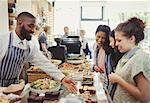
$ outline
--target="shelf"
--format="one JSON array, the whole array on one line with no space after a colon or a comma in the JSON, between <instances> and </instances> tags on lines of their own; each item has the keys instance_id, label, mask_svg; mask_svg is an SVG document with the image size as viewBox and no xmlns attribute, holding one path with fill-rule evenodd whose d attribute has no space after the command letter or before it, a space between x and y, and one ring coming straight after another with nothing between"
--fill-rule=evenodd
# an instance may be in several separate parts
<instances>
[{"instance_id":1,"label":"shelf","mask_svg":"<svg viewBox=\"0 0 150 103\"><path fill-rule=\"evenodd\" d=\"M9 17L16 17L16 13L9 13Z\"/></svg>"}]
</instances>

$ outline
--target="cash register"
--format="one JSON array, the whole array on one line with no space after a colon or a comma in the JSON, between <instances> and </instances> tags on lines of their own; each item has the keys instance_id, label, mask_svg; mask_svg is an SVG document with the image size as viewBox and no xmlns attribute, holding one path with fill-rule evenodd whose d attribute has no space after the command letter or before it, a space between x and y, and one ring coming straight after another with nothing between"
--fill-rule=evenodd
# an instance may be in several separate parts
<instances>
[{"instance_id":1,"label":"cash register","mask_svg":"<svg viewBox=\"0 0 150 103\"><path fill-rule=\"evenodd\" d=\"M67 48L67 54L68 58L70 56L80 56L81 47L81 43L79 39L79 36L68 36L67 38L63 38L62 41L61 45L65 45Z\"/></svg>"}]
</instances>

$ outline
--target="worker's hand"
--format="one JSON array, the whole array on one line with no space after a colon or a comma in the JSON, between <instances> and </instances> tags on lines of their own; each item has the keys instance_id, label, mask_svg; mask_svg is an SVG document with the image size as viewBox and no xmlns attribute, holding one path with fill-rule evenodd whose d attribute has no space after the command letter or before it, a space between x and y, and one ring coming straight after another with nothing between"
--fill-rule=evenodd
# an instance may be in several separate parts
<instances>
[{"instance_id":1,"label":"worker's hand","mask_svg":"<svg viewBox=\"0 0 150 103\"><path fill-rule=\"evenodd\" d=\"M77 93L77 88L75 82L67 77L64 77L62 81L62 84L71 92L75 94Z\"/></svg>"}]
</instances>

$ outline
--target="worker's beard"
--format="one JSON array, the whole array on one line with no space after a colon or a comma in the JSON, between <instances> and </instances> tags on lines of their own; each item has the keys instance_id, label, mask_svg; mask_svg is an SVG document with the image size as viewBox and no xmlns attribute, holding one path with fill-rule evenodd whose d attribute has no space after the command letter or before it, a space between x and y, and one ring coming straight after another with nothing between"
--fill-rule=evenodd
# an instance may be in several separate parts
<instances>
[{"instance_id":1,"label":"worker's beard","mask_svg":"<svg viewBox=\"0 0 150 103\"><path fill-rule=\"evenodd\" d=\"M21 35L22 39L27 39L25 40L30 41L32 37L27 29L23 26L21 29Z\"/></svg>"}]
</instances>

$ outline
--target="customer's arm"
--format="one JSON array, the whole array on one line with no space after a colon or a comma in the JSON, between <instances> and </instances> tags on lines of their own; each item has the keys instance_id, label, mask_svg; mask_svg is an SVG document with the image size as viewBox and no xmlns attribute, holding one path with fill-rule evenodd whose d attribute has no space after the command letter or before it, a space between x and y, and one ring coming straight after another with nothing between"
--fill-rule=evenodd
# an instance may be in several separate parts
<instances>
[{"instance_id":1,"label":"customer's arm","mask_svg":"<svg viewBox=\"0 0 150 103\"><path fill-rule=\"evenodd\" d=\"M144 73L141 73L135 77L135 80L137 84L138 90L139 88L140 93L139 97L136 98L138 98L142 101L145 101L150 100L150 83L145 77L143 74Z\"/></svg>"},{"instance_id":2,"label":"customer's arm","mask_svg":"<svg viewBox=\"0 0 150 103\"><path fill-rule=\"evenodd\" d=\"M142 73L141 73L135 77L135 82L136 80L137 84L136 86L131 84L127 82L118 75L114 73L113 73L109 75L109 79L111 83L116 83L126 90L134 97L138 100L142 101L146 101L146 100L150 99L150 84L146 79Z\"/></svg>"}]
</instances>

